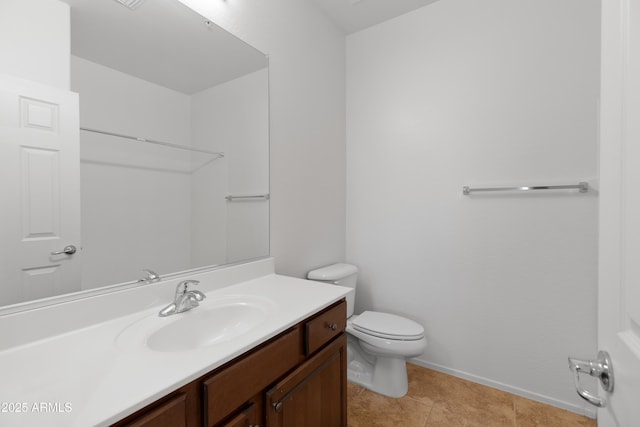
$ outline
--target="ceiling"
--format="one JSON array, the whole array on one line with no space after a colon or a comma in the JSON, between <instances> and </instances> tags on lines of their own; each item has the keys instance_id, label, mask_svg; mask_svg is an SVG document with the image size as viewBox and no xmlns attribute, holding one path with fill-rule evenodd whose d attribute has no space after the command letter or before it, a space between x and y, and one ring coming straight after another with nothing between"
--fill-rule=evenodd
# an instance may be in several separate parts
<instances>
[{"instance_id":1,"label":"ceiling","mask_svg":"<svg viewBox=\"0 0 640 427\"><path fill-rule=\"evenodd\" d=\"M438 0L310 0L315 4L340 28L347 34L353 33L384 21L388 20L437 1Z\"/></svg>"},{"instance_id":2,"label":"ceiling","mask_svg":"<svg viewBox=\"0 0 640 427\"><path fill-rule=\"evenodd\" d=\"M71 6L71 53L79 57L186 94L192 94L266 67L268 62L266 56L226 31L196 13L181 3L173 0L152 0L144 2L134 10L130 10L115 1L77 0L63 0Z\"/></svg>"},{"instance_id":3,"label":"ceiling","mask_svg":"<svg viewBox=\"0 0 640 427\"><path fill-rule=\"evenodd\" d=\"M211 23L180 3L172 0L154 0L144 2L132 11L114 1L78 0L62 0L71 5L72 29L71 33L73 54L86 59L188 94L196 92L266 66L266 57ZM346 34L352 33L409 12L432 3L437 0L309 0ZM124 2L139 0L117 0Z\"/></svg>"}]
</instances>

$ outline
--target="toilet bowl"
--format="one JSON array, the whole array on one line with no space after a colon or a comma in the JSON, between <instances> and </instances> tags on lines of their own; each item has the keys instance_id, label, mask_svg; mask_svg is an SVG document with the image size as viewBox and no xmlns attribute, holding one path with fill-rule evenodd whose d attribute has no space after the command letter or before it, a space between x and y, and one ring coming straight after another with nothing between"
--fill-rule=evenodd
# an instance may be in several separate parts
<instances>
[{"instance_id":1,"label":"toilet bowl","mask_svg":"<svg viewBox=\"0 0 640 427\"><path fill-rule=\"evenodd\" d=\"M406 366L406 359L422 354L427 344L422 325L412 320L393 314L374 311L366 311L357 316L353 314L358 268L349 264L334 264L308 273L308 279L350 287L354 290L347 297L347 357L348 363L347 372L348 380L378 393L392 397L402 397L407 393L408 385Z\"/></svg>"}]
</instances>

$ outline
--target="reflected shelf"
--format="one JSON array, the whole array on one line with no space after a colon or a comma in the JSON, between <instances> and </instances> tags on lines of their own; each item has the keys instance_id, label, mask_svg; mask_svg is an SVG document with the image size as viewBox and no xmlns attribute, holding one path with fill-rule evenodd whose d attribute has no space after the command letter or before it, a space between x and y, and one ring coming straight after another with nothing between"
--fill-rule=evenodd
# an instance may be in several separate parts
<instances>
[{"instance_id":1,"label":"reflected shelf","mask_svg":"<svg viewBox=\"0 0 640 427\"><path fill-rule=\"evenodd\" d=\"M224 157L224 153L166 142L153 139L134 136L85 127L79 129L87 133L81 140L81 161L90 163L149 169L163 171L185 173L193 173L216 160ZM130 144L136 142L141 144Z\"/></svg>"}]
</instances>

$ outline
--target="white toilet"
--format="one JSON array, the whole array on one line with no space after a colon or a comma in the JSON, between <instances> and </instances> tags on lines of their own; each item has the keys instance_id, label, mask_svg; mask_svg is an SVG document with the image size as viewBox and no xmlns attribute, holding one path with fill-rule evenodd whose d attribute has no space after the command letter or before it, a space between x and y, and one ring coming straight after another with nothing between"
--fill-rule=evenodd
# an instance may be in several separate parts
<instances>
[{"instance_id":1,"label":"white toilet","mask_svg":"<svg viewBox=\"0 0 640 427\"><path fill-rule=\"evenodd\" d=\"M420 324L403 317L382 312L366 311L359 315L353 315L358 268L349 264L334 264L309 272L307 277L311 280L325 282L353 288L353 292L347 295L347 320L348 346L347 350L348 366L348 380L378 393L392 397L402 397L407 393L408 387L406 364L406 359L422 354L427 344L423 328Z\"/></svg>"}]
</instances>

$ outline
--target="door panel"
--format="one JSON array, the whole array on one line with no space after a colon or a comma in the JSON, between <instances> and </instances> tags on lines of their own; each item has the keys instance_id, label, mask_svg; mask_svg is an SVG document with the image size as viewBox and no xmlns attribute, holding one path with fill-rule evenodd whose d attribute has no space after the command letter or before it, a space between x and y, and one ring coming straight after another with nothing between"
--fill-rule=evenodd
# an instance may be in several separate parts
<instances>
[{"instance_id":1,"label":"door panel","mask_svg":"<svg viewBox=\"0 0 640 427\"><path fill-rule=\"evenodd\" d=\"M598 334L599 348L610 353L615 383L610 393L599 390L600 396L606 397L606 406L598 411L598 425L607 427L640 425L640 407L637 403L640 392L640 194L640 78L640 4L631 0L602 0L602 57L600 171L600 222Z\"/></svg>"},{"instance_id":2,"label":"door panel","mask_svg":"<svg viewBox=\"0 0 640 427\"><path fill-rule=\"evenodd\" d=\"M3 259L2 276L10 286L0 294L0 306L71 292L80 289L80 253L52 255L71 243L80 249L80 186L79 163L79 115L77 94L8 76L0 76L0 167L4 174L0 186L3 203L0 231L0 255Z\"/></svg>"}]
</instances>

